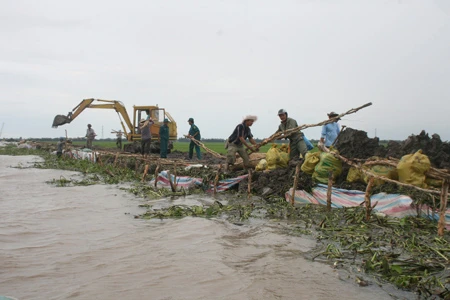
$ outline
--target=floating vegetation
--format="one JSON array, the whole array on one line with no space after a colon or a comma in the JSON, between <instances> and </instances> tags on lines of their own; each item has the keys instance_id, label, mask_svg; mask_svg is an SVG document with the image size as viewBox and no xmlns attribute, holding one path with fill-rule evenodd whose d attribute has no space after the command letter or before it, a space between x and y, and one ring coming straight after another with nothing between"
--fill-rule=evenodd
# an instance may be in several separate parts
<instances>
[{"instance_id":1,"label":"floating vegetation","mask_svg":"<svg viewBox=\"0 0 450 300\"><path fill-rule=\"evenodd\" d=\"M201 205L186 206L182 205L173 205L167 208L155 209L151 208L145 213L134 218L148 219L157 218L161 219L170 218L179 218L191 216L192 217L201 217L208 218L226 215L230 221L235 221L237 220L242 221L250 218L254 209L254 205L225 205L218 201L216 201L211 205L207 206Z\"/></svg>"}]
</instances>

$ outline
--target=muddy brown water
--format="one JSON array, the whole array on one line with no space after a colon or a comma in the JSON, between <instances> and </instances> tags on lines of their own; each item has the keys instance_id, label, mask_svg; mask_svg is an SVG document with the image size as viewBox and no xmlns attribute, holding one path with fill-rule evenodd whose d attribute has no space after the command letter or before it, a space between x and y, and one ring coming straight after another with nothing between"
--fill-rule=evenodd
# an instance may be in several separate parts
<instances>
[{"instance_id":1,"label":"muddy brown water","mask_svg":"<svg viewBox=\"0 0 450 300\"><path fill-rule=\"evenodd\" d=\"M282 233L277 223L261 220L238 226L221 219L187 218L162 220L148 220L134 219L134 215L145 211L137 205L147 202L113 186L55 187L45 182L54 179L80 177L78 172L29 168L32 162L41 159L34 156L0 156L0 205L2 214L0 222L0 295L8 295L20 299L241 299L392 299L391 293L402 299L414 299L414 294L399 291L389 285L380 286L374 283L364 287L359 286L351 275L333 269L331 265L309 261L302 255L316 244L311 238L292 237ZM155 201L154 205L189 204L199 204L212 202L207 196L192 196L179 199L164 199Z\"/></svg>"}]
</instances>

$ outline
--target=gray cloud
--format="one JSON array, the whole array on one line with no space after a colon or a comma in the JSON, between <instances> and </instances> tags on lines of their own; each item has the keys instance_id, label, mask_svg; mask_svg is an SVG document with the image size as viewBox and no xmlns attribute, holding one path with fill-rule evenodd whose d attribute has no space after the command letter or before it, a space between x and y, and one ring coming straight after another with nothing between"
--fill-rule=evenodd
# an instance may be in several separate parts
<instances>
[{"instance_id":1,"label":"gray cloud","mask_svg":"<svg viewBox=\"0 0 450 300\"><path fill-rule=\"evenodd\" d=\"M262 138L272 135L279 122L276 112L283 107L300 123L316 123L326 119L326 113L332 110L342 112L369 102L374 105L340 121L345 125L367 131L370 137L376 133L381 139L403 139L424 129L431 134L438 133L444 140L450 140L447 121L450 110L448 100L450 93L450 25L448 1L180 1L91 1L69 2L45 0L41 1L15 1L2 4L0 32L6 45L0 49L0 84L2 91L0 121L5 123L4 136L56 137L63 135L65 128L73 136L83 136L87 122L99 131L103 126L105 137L109 137L110 129L119 128L119 120L113 111L89 110L71 124L55 129L50 128L54 115L69 112L84 97L122 100L130 112L133 105L157 104L166 108L179 123L179 136L188 131L187 117L194 117L205 138L226 138L243 116L249 113L257 114L259 119L252 128L256 136ZM304 130L309 138L319 138L320 127ZM25 126L24 115L33 126Z\"/></svg>"}]
</instances>

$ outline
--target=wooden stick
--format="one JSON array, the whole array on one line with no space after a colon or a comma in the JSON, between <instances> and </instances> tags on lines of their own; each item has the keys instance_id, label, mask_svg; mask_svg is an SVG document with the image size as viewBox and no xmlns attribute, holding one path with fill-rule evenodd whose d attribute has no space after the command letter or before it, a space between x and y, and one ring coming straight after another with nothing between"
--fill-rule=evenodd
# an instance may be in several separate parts
<instances>
[{"instance_id":1,"label":"wooden stick","mask_svg":"<svg viewBox=\"0 0 450 300\"><path fill-rule=\"evenodd\" d=\"M103 166L103 163L102 163L100 154L98 154L97 158L100 165L101 166Z\"/></svg>"},{"instance_id":2,"label":"wooden stick","mask_svg":"<svg viewBox=\"0 0 450 300\"><path fill-rule=\"evenodd\" d=\"M138 170L138 159L136 159L135 162L135 171L137 174Z\"/></svg>"},{"instance_id":3,"label":"wooden stick","mask_svg":"<svg viewBox=\"0 0 450 300\"><path fill-rule=\"evenodd\" d=\"M159 172L158 174L160 166L159 164L158 164L155 170L155 181L154 186L156 190L157 188L158 176Z\"/></svg>"},{"instance_id":4,"label":"wooden stick","mask_svg":"<svg viewBox=\"0 0 450 300\"><path fill-rule=\"evenodd\" d=\"M149 165L147 164L146 163L145 167L141 182L144 182L145 180L145 178L147 174L149 169Z\"/></svg>"},{"instance_id":5,"label":"wooden stick","mask_svg":"<svg viewBox=\"0 0 450 300\"><path fill-rule=\"evenodd\" d=\"M323 126L324 125L335 122L340 118L341 118L346 115L350 114L355 113L361 109L362 109L371 105L373 103L369 102L357 108L350 109L350 110L335 117L315 124L304 124L300 126L290 129L287 130L283 132L280 131L273 134L268 138L258 144L258 148L269 143L274 140L298 131L311 127Z\"/></svg>"},{"instance_id":6,"label":"wooden stick","mask_svg":"<svg viewBox=\"0 0 450 300\"><path fill-rule=\"evenodd\" d=\"M192 137L187 137L189 136L185 135L184 136L192 141L197 145L201 147L207 152L216 157L219 158L225 159L226 157L208 148L201 142Z\"/></svg>"},{"instance_id":7,"label":"wooden stick","mask_svg":"<svg viewBox=\"0 0 450 300\"><path fill-rule=\"evenodd\" d=\"M219 169L216 173L215 180L214 178L213 194L215 196L217 192L217 184L219 179L219 175L221 170L222 165L220 165Z\"/></svg>"},{"instance_id":8,"label":"wooden stick","mask_svg":"<svg viewBox=\"0 0 450 300\"><path fill-rule=\"evenodd\" d=\"M367 175L376 178L374 179L379 179L399 185L407 187L410 187L421 191L436 194L440 194L441 192L440 191L421 188L414 185L404 183L382 176L377 175L373 173L368 170L363 169L359 164L355 163L339 154L334 151L330 151L328 148L324 147L323 146L322 150L333 155L335 157L341 160L345 163L358 169L362 172Z\"/></svg>"},{"instance_id":9,"label":"wooden stick","mask_svg":"<svg viewBox=\"0 0 450 300\"><path fill-rule=\"evenodd\" d=\"M252 169L248 169L248 186L247 195L247 199L250 199L251 197L251 193L252 177Z\"/></svg>"},{"instance_id":10,"label":"wooden stick","mask_svg":"<svg viewBox=\"0 0 450 300\"><path fill-rule=\"evenodd\" d=\"M292 188L293 190L291 194L291 200L290 202L293 207L295 204L295 192L297 188L299 177L299 173L301 168L301 164L299 161L296 166L294 178L293 188Z\"/></svg>"},{"instance_id":11,"label":"wooden stick","mask_svg":"<svg viewBox=\"0 0 450 300\"><path fill-rule=\"evenodd\" d=\"M369 221L370 219L371 210L373 209L371 205L371 201L370 192L372 187L374 183L374 180L375 178L371 176L367 185L365 193L365 197L366 215L366 220Z\"/></svg>"},{"instance_id":12,"label":"wooden stick","mask_svg":"<svg viewBox=\"0 0 450 300\"><path fill-rule=\"evenodd\" d=\"M329 171L327 193L327 211L331 211L331 205L332 203L331 198L332 194L333 176L333 172L331 171Z\"/></svg>"},{"instance_id":13,"label":"wooden stick","mask_svg":"<svg viewBox=\"0 0 450 300\"><path fill-rule=\"evenodd\" d=\"M114 177L115 176L110 170L106 169L105 172L111 176Z\"/></svg>"},{"instance_id":14,"label":"wooden stick","mask_svg":"<svg viewBox=\"0 0 450 300\"><path fill-rule=\"evenodd\" d=\"M450 174L447 174L445 169L439 169L431 167L430 168L426 173L425 171L425 176L436 179L440 179L441 180L446 179L450 180ZM379 160L367 161L363 164L368 165L387 165L395 167L397 167L399 160L390 158L389 160L383 159Z\"/></svg>"},{"instance_id":15,"label":"wooden stick","mask_svg":"<svg viewBox=\"0 0 450 300\"><path fill-rule=\"evenodd\" d=\"M175 192L176 190L173 182L171 176L170 171L167 171L167 174L171 188L172 192Z\"/></svg>"},{"instance_id":16,"label":"wooden stick","mask_svg":"<svg viewBox=\"0 0 450 300\"><path fill-rule=\"evenodd\" d=\"M115 167L119 156L119 152L117 152L115 158L114 163L114 167Z\"/></svg>"},{"instance_id":17,"label":"wooden stick","mask_svg":"<svg viewBox=\"0 0 450 300\"><path fill-rule=\"evenodd\" d=\"M446 223L445 219L445 215L447 207L447 203L449 186L449 181L444 179L443 183L441 196L440 200L440 215L438 223L438 235L443 237L445 228Z\"/></svg>"},{"instance_id":18,"label":"wooden stick","mask_svg":"<svg viewBox=\"0 0 450 300\"><path fill-rule=\"evenodd\" d=\"M177 165L175 162L174 169L174 184L175 190L172 190L175 192L177 188L177 183L178 185L177 180Z\"/></svg>"}]
</instances>

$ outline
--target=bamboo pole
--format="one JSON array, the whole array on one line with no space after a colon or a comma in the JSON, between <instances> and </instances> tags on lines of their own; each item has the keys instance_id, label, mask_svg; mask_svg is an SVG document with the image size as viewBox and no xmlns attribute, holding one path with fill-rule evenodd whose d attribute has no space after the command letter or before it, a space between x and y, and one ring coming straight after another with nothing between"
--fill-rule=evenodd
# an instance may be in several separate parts
<instances>
[{"instance_id":1,"label":"bamboo pole","mask_svg":"<svg viewBox=\"0 0 450 300\"><path fill-rule=\"evenodd\" d=\"M299 173L301 168L301 164L299 161L296 166L294 178L294 181L291 196L290 202L293 207L295 204L295 192L297 188L299 177Z\"/></svg>"},{"instance_id":2,"label":"bamboo pole","mask_svg":"<svg viewBox=\"0 0 450 300\"><path fill-rule=\"evenodd\" d=\"M333 172L331 171L329 171L327 193L327 211L331 211L331 205L332 203L331 198L332 194L333 176Z\"/></svg>"},{"instance_id":3,"label":"bamboo pole","mask_svg":"<svg viewBox=\"0 0 450 300\"><path fill-rule=\"evenodd\" d=\"M370 219L371 209L372 211L370 192L372 187L374 183L375 178L374 177L370 177L366 188L365 195L366 216L366 220L369 221Z\"/></svg>"},{"instance_id":4,"label":"bamboo pole","mask_svg":"<svg viewBox=\"0 0 450 300\"><path fill-rule=\"evenodd\" d=\"M248 201L251 197L251 193L252 177L252 169L248 169L248 184L247 197Z\"/></svg>"},{"instance_id":5,"label":"bamboo pole","mask_svg":"<svg viewBox=\"0 0 450 300\"><path fill-rule=\"evenodd\" d=\"M335 122L339 119L346 115L350 114L355 113L360 110L373 104L370 102L359 107L350 109L350 110L335 117L315 124L304 124L300 126L290 129L287 130L283 132L282 131L278 131L273 134L268 138L262 141L261 143L257 144L257 148L258 148L284 136L287 136L292 133L295 132L311 127L323 126L324 125Z\"/></svg>"},{"instance_id":6,"label":"bamboo pole","mask_svg":"<svg viewBox=\"0 0 450 300\"><path fill-rule=\"evenodd\" d=\"M147 174L149 169L149 165L147 164L146 163L145 167L141 182L144 182L145 180L145 178Z\"/></svg>"},{"instance_id":7,"label":"bamboo pole","mask_svg":"<svg viewBox=\"0 0 450 300\"><path fill-rule=\"evenodd\" d=\"M155 170L155 179L154 186L156 190L157 188L158 176L159 172L158 174L160 166L159 164L158 164Z\"/></svg>"},{"instance_id":8,"label":"bamboo pole","mask_svg":"<svg viewBox=\"0 0 450 300\"><path fill-rule=\"evenodd\" d=\"M219 158L225 159L226 157L208 148L201 142L192 137L187 136L189 135L184 135L184 136L192 141L197 145L201 147L207 152L216 157Z\"/></svg>"},{"instance_id":9,"label":"bamboo pole","mask_svg":"<svg viewBox=\"0 0 450 300\"><path fill-rule=\"evenodd\" d=\"M447 203L449 186L449 181L444 179L443 183L440 201L440 215L438 223L438 235L443 237L445 228L446 223L445 219L445 215L447 207Z\"/></svg>"}]
</instances>

